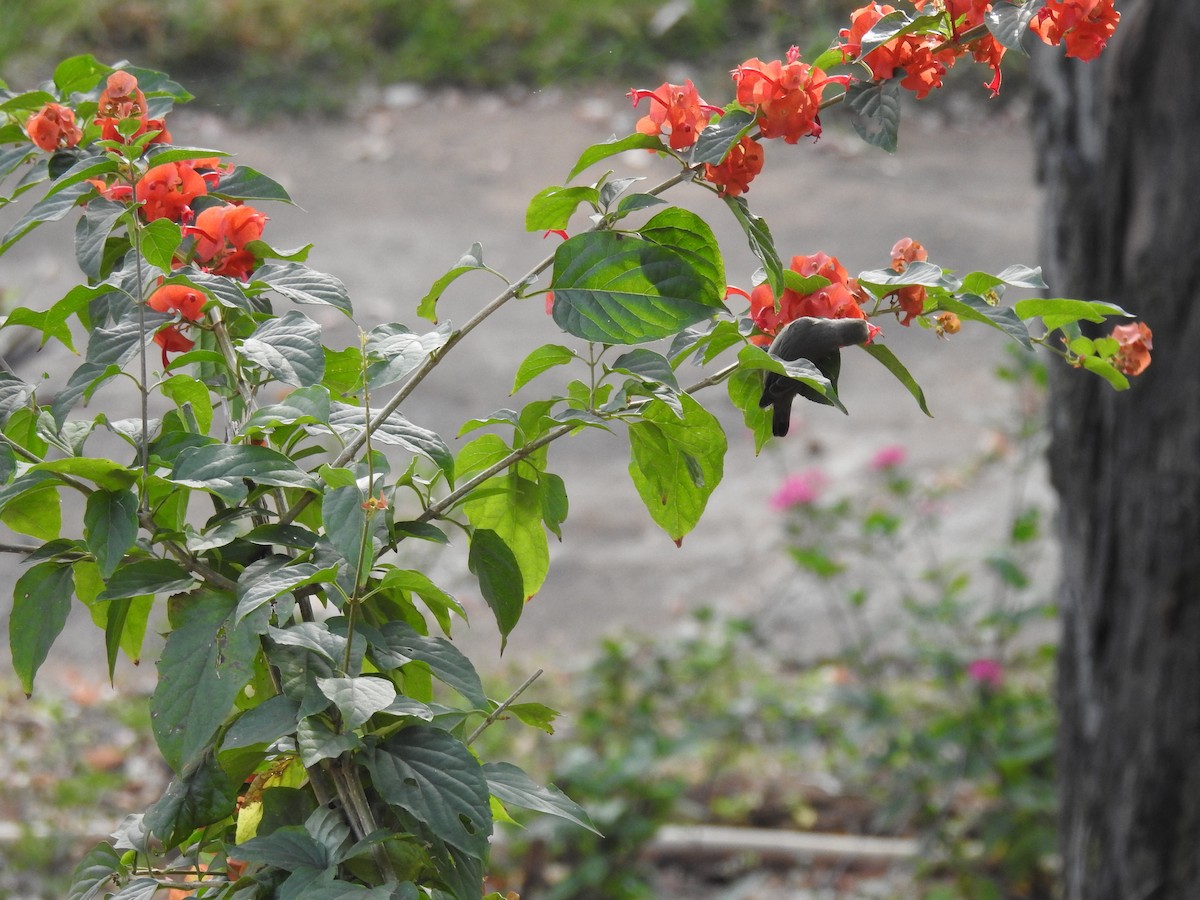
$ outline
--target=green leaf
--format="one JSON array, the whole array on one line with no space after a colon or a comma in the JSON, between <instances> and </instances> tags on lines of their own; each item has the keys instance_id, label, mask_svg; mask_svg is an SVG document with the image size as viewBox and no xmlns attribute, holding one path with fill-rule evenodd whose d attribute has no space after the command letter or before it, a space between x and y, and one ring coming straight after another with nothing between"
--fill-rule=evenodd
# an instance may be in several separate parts
<instances>
[{"instance_id":1,"label":"green leaf","mask_svg":"<svg viewBox=\"0 0 1200 900\"><path fill-rule=\"evenodd\" d=\"M106 587L96 599L102 601L156 594L174 594L189 590L197 584L197 578L176 562L165 559L140 559L119 567L111 578L107 579Z\"/></svg>"},{"instance_id":2,"label":"green leaf","mask_svg":"<svg viewBox=\"0 0 1200 900\"><path fill-rule=\"evenodd\" d=\"M225 734L221 745L222 749L236 749L263 744L270 744L295 730L298 721L299 703L280 694L268 698L256 706L246 711L233 723Z\"/></svg>"},{"instance_id":3,"label":"green leaf","mask_svg":"<svg viewBox=\"0 0 1200 900\"><path fill-rule=\"evenodd\" d=\"M468 561L469 570L477 577L483 597L493 611L502 637L502 647L523 612L526 595L521 568L514 553L497 533L489 529L476 529L471 537Z\"/></svg>"},{"instance_id":4,"label":"green leaf","mask_svg":"<svg viewBox=\"0 0 1200 900\"><path fill-rule=\"evenodd\" d=\"M289 871L305 868L323 870L332 863L329 852L302 825L282 826L268 835L254 837L236 846L236 858L252 863L260 863ZM307 890L303 896L309 896Z\"/></svg>"},{"instance_id":5,"label":"green leaf","mask_svg":"<svg viewBox=\"0 0 1200 900\"><path fill-rule=\"evenodd\" d=\"M554 721L562 715L557 711L539 703L529 702L527 703L513 703L506 708L505 713L514 716L524 724L541 730L550 735L555 734Z\"/></svg>"},{"instance_id":6,"label":"green leaf","mask_svg":"<svg viewBox=\"0 0 1200 900\"><path fill-rule=\"evenodd\" d=\"M568 820L600 836L585 810L554 787L537 785L521 768L503 762L484 764L482 768L491 794L506 805L540 812Z\"/></svg>"},{"instance_id":7,"label":"green leaf","mask_svg":"<svg viewBox=\"0 0 1200 900\"><path fill-rule=\"evenodd\" d=\"M320 689L335 705L341 714L343 730L353 730L364 724L374 714L386 708L396 699L397 693L393 684L383 678L370 676L340 677L318 678L317 683Z\"/></svg>"},{"instance_id":8,"label":"green leaf","mask_svg":"<svg viewBox=\"0 0 1200 900\"><path fill-rule=\"evenodd\" d=\"M890 289L910 285L939 286L943 284L945 276L941 267L926 261L914 261L907 266L903 272L897 272L891 269L881 269L862 272L858 278L859 283L867 286Z\"/></svg>"},{"instance_id":9,"label":"green leaf","mask_svg":"<svg viewBox=\"0 0 1200 900\"><path fill-rule=\"evenodd\" d=\"M766 221L750 212L748 204L744 197L725 196L723 199L746 235L752 252L763 265L767 280L775 297L780 297L785 289L785 270Z\"/></svg>"},{"instance_id":10,"label":"green leaf","mask_svg":"<svg viewBox=\"0 0 1200 900\"><path fill-rule=\"evenodd\" d=\"M859 59L864 58L873 50L903 33L913 24L913 18L903 11L896 10L881 17L862 37Z\"/></svg>"},{"instance_id":11,"label":"green leaf","mask_svg":"<svg viewBox=\"0 0 1200 900\"><path fill-rule=\"evenodd\" d=\"M581 155L567 177L568 182L589 167L602 160L627 151L639 149L644 150L665 151L666 148L659 137L639 133L635 133L618 140L612 140L590 146Z\"/></svg>"},{"instance_id":12,"label":"green leaf","mask_svg":"<svg viewBox=\"0 0 1200 900\"><path fill-rule=\"evenodd\" d=\"M652 400L642 410L642 421L631 423L629 429L631 456L629 470L635 486L652 518L678 544L699 521L709 497L721 480L727 442L718 420L689 395L680 395L684 412L681 419L662 401Z\"/></svg>"},{"instance_id":13,"label":"green leaf","mask_svg":"<svg viewBox=\"0 0 1200 900\"><path fill-rule=\"evenodd\" d=\"M329 425L331 403L328 389L320 384L311 387L298 389L290 392L280 403L261 407L248 419L243 427L243 432L247 434L270 430L276 427L297 424L312 424Z\"/></svg>"},{"instance_id":14,"label":"green leaf","mask_svg":"<svg viewBox=\"0 0 1200 900\"><path fill-rule=\"evenodd\" d=\"M164 759L178 773L206 747L231 710L235 699L254 674L254 660L259 650L258 623L247 620L235 626L236 604L234 597L212 592L200 592L178 605L178 620L169 636L158 665L159 680L150 703L153 730Z\"/></svg>"},{"instance_id":15,"label":"green leaf","mask_svg":"<svg viewBox=\"0 0 1200 900\"><path fill-rule=\"evenodd\" d=\"M757 120L756 113L739 109L735 109L727 112L716 121L704 128L700 133L692 153L691 161L694 165L703 163L718 165L723 162L730 150L747 133Z\"/></svg>"},{"instance_id":16,"label":"green leaf","mask_svg":"<svg viewBox=\"0 0 1200 900\"><path fill-rule=\"evenodd\" d=\"M525 477L515 467L481 484L465 501L463 508L473 528L494 533L508 548L520 570L525 600L531 598L541 588L549 569L549 546L542 520L542 499L537 481Z\"/></svg>"},{"instance_id":17,"label":"green leaf","mask_svg":"<svg viewBox=\"0 0 1200 900\"><path fill-rule=\"evenodd\" d=\"M363 507L364 498L362 490L355 484L329 490L324 496L322 504L322 522L326 535L337 554L349 564L349 578L365 579L370 565L370 558L364 558L364 548L370 548L366 511Z\"/></svg>"},{"instance_id":18,"label":"green leaf","mask_svg":"<svg viewBox=\"0 0 1200 900\"><path fill-rule=\"evenodd\" d=\"M1000 330L1029 350L1033 347L1028 328L1011 307L991 305L981 296L970 294L964 294L959 297L948 296L939 298L938 308L953 312L964 319L978 321Z\"/></svg>"},{"instance_id":19,"label":"green leaf","mask_svg":"<svg viewBox=\"0 0 1200 900\"><path fill-rule=\"evenodd\" d=\"M100 278L103 265L107 241L118 220L126 213L127 208L124 204L111 201L104 198L96 198L88 203L83 216L78 220L75 232L76 260L84 273L94 279Z\"/></svg>"},{"instance_id":20,"label":"green leaf","mask_svg":"<svg viewBox=\"0 0 1200 900\"><path fill-rule=\"evenodd\" d=\"M522 387L544 372L554 367L570 363L577 358L575 352L565 346L553 344L547 344L538 348L528 355L518 368L511 393L515 394Z\"/></svg>"},{"instance_id":21,"label":"green leaf","mask_svg":"<svg viewBox=\"0 0 1200 900\"><path fill-rule=\"evenodd\" d=\"M34 566L21 575L14 588L12 609L9 620L9 640L13 666L27 695L31 694L34 678L53 644L65 626L73 595L72 569L57 562L47 561Z\"/></svg>"},{"instance_id":22,"label":"green leaf","mask_svg":"<svg viewBox=\"0 0 1200 900\"><path fill-rule=\"evenodd\" d=\"M179 225L166 218L160 218L148 223L142 228L140 247L142 255L150 264L168 274L172 273L174 255L182 240L182 234Z\"/></svg>"},{"instance_id":23,"label":"green leaf","mask_svg":"<svg viewBox=\"0 0 1200 900\"><path fill-rule=\"evenodd\" d=\"M555 294L553 320L567 332L586 340L612 344L637 344L667 337L692 324L709 317L722 305L724 286L713 282L695 254L608 232L592 232L571 238L556 251L552 287Z\"/></svg>"},{"instance_id":24,"label":"green leaf","mask_svg":"<svg viewBox=\"0 0 1200 900\"><path fill-rule=\"evenodd\" d=\"M412 726L396 733L364 755L364 761L376 789L386 802L400 807L427 826L436 837L476 859L486 859L489 837L492 831L488 786L479 763L463 744L445 731L425 726Z\"/></svg>"},{"instance_id":25,"label":"green leaf","mask_svg":"<svg viewBox=\"0 0 1200 900\"><path fill-rule=\"evenodd\" d=\"M679 207L671 207L653 216L638 232L643 238L665 247L682 253L714 287L718 295L723 296L726 285L726 278L723 261L717 240L709 225L697 214Z\"/></svg>"},{"instance_id":26,"label":"green leaf","mask_svg":"<svg viewBox=\"0 0 1200 900\"><path fill-rule=\"evenodd\" d=\"M61 498L55 484L47 484L21 493L6 502L0 515L0 520L14 531L45 541L53 540L59 537L62 525L61 506Z\"/></svg>"},{"instance_id":27,"label":"green leaf","mask_svg":"<svg viewBox=\"0 0 1200 900\"><path fill-rule=\"evenodd\" d=\"M282 185L255 169L245 166L237 166L232 172L222 175L216 188L209 193L230 201L258 201L267 200L291 203L291 198Z\"/></svg>"},{"instance_id":28,"label":"green leaf","mask_svg":"<svg viewBox=\"0 0 1200 900\"><path fill-rule=\"evenodd\" d=\"M189 409L201 434L207 434L211 426L213 415L213 408L208 385L194 377L182 375L177 375L167 379L160 385L163 395L174 402L180 410Z\"/></svg>"},{"instance_id":29,"label":"green leaf","mask_svg":"<svg viewBox=\"0 0 1200 900\"><path fill-rule=\"evenodd\" d=\"M928 408L923 390L900 361L889 348L880 344L871 343L862 345L864 350L887 368L910 393L916 400L922 412L931 417L932 415Z\"/></svg>"},{"instance_id":30,"label":"green leaf","mask_svg":"<svg viewBox=\"0 0 1200 900\"><path fill-rule=\"evenodd\" d=\"M112 460L99 457L68 457L35 464L30 470L71 476L75 478L91 481L104 490L119 491L130 487L137 479L136 472Z\"/></svg>"},{"instance_id":31,"label":"green leaf","mask_svg":"<svg viewBox=\"0 0 1200 900\"><path fill-rule=\"evenodd\" d=\"M428 666L434 677L458 692L477 710L490 710L479 675L470 660L451 642L442 638L423 635L405 623L398 621L389 621L378 631L384 643L373 643L371 653L381 670L389 671L414 660L421 662Z\"/></svg>"},{"instance_id":32,"label":"green leaf","mask_svg":"<svg viewBox=\"0 0 1200 900\"><path fill-rule=\"evenodd\" d=\"M740 368L728 379L728 391L732 404L742 411L744 423L754 437L756 456L772 437L771 409L761 407L759 402L763 391L763 381L758 371Z\"/></svg>"},{"instance_id":33,"label":"green leaf","mask_svg":"<svg viewBox=\"0 0 1200 900\"><path fill-rule=\"evenodd\" d=\"M1108 381L1113 388L1119 391L1129 390L1130 385L1128 378L1110 363L1098 357L1088 356L1082 359L1084 368Z\"/></svg>"},{"instance_id":34,"label":"green leaf","mask_svg":"<svg viewBox=\"0 0 1200 900\"><path fill-rule=\"evenodd\" d=\"M1040 317L1049 332L1076 321L1083 320L1098 323L1102 322L1109 316L1127 316L1131 315L1117 305L1100 302L1092 302L1060 298L1041 299L1036 298L1019 301L1013 307L1015 313L1020 319L1025 320Z\"/></svg>"},{"instance_id":35,"label":"green leaf","mask_svg":"<svg viewBox=\"0 0 1200 900\"><path fill-rule=\"evenodd\" d=\"M138 497L130 490L113 491L99 490L88 496L84 516L84 538L95 559L101 575L106 579L111 576L127 552L133 547L138 531Z\"/></svg>"},{"instance_id":36,"label":"green leaf","mask_svg":"<svg viewBox=\"0 0 1200 900\"><path fill-rule=\"evenodd\" d=\"M1026 42L1029 38L1029 26L1035 16L1045 5L1045 0L1026 0L1020 5L1004 0L994 0L985 15L985 22L989 32L1003 47L1028 56Z\"/></svg>"},{"instance_id":37,"label":"green leaf","mask_svg":"<svg viewBox=\"0 0 1200 900\"><path fill-rule=\"evenodd\" d=\"M172 849L182 843L198 828L218 822L234 812L244 776L232 777L218 764L213 753L206 752L190 762L179 776L172 780L165 793L145 814L144 823L146 830L162 841L164 851Z\"/></svg>"},{"instance_id":38,"label":"green leaf","mask_svg":"<svg viewBox=\"0 0 1200 900\"><path fill-rule=\"evenodd\" d=\"M380 583L381 589L390 590L398 589L419 596L434 615L445 633L450 631L449 610L466 620L467 613L455 599L432 582L424 573L414 570L406 570L392 567L388 569Z\"/></svg>"},{"instance_id":39,"label":"green leaf","mask_svg":"<svg viewBox=\"0 0 1200 900\"><path fill-rule=\"evenodd\" d=\"M99 62L90 54L81 54L64 59L54 68L53 81L61 96L68 98L75 93L86 93L96 87L102 78L111 72L112 68Z\"/></svg>"},{"instance_id":40,"label":"green leaf","mask_svg":"<svg viewBox=\"0 0 1200 900\"><path fill-rule=\"evenodd\" d=\"M567 229L571 218L581 204L587 204L595 208L600 204L600 193L595 187L585 186L551 186L544 189L534 196L527 209L525 223L527 231L535 232Z\"/></svg>"},{"instance_id":41,"label":"green leaf","mask_svg":"<svg viewBox=\"0 0 1200 900\"><path fill-rule=\"evenodd\" d=\"M299 263L285 262L264 264L251 275L251 286L265 286L295 303L333 306L348 315L352 315L352 307L345 285L333 275L317 271Z\"/></svg>"},{"instance_id":42,"label":"green leaf","mask_svg":"<svg viewBox=\"0 0 1200 900\"><path fill-rule=\"evenodd\" d=\"M1007 267L996 275L980 272L974 272L963 278L962 291L968 293L984 294L992 288L1001 285L1006 285L1034 290L1047 290L1040 267L1033 268L1023 265L1015 264Z\"/></svg>"},{"instance_id":43,"label":"green leaf","mask_svg":"<svg viewBox=\"0 0 1200 900\"><path fill-rule=\"evenodd\" d=\"M128 868L122 863L120 854L107 842L101 842L92 848L80 861L72 873L71 882L68 894L68 900L93 900L112 888L115 877L124 877Z\"/></svg>"},{"instance_id":44,"label":"green leaf","mask_svg":"<svg viewBox=\"0 0 1200 900\"><path fill-rule=\"evenodd\" d=\"M677 393L680 388L670 363L662 354L643 348L637 348L619 356L611 365L612 370L630 375L643 381L666 385Z\"/></svg>"},{"instance_id":45,"label":"green leaf","mask_svg":"<svg viewBox=\"0 0 1200 900\"><path fill-rule=\"evenodd\" d=\"M21 325L41 330L42 334L40 346L44 346L50 338L56 339L74 353L75 349L70 330L67 323L70 318L84 312L92 299L110 292L112 287L105 285L94 286L78 285L68 292L64 297L47 310L37 311L19 307L11 311L2 326Z\"/></svg>"},{"instance_id":46,"label":"green leaf","mask_svg":"<svg viewBox=\"0 0 1200 900\"><path fill-rule=\"evenodd\" d=\"M428 292L419 302L417 309L417 315L436 324L438 320L436 310L437 302L450 284L466 273L479 270L488 271L505 280L499 273L484 265L482 246L476 241L450 270L435 281Z\"/></svg>"},{"instance_id":47,"label":"green leaf","mask_svg":"<svg viewBox=\"0 0 1200 900\"><path fill-rule=\"evenodd\" d=\"M248 490L246 480L263 485L319 490L319 485L315 478L299 469L291 459L284 455L265 447L250 445L211 444L184 450L177 458L170 479L180 485L208 491L217 495L229 503L237 503L246 497Z\"/></svg>"},{"instance_id":48,"label":"green leaf","mask_svg":"<svg viewBox=\"0 0 1200 900\"><path fill-rule=\"evenodd\" d=\"M437 351L446 344L451 335L451 330L447 325L430 332L418 335L397 324L376 327L371 331L365 348L372 361L368 371L372 390L400 381L415 370Z\"/></svg>"},{"instance_id":49,"label":"green leaf","mask_svg":"<svg viewBox=\"0 0 1200 900\"><path fill-rule=\"evenodd\" d=\"M267 319L241 344L239 351L241 355L283 383L298 387L306 387L319 384L324 377L325 359L320 325L298 310L290 310L280 317Z\"/></svg>"},{"instance_id":50,"label":"green leaf","mask_svg":"<svg viewBox=\"0 0 1200 900\"><path fill-rule=\"evenodd\" d=\"M898 133L901 109L901 94L900 79L893 78L877 83L858 80L852 82L846 92L846 104L851 113L853 127L863 140L892 154L897 150Z\"/></svg>"},{"instance_id":51,"label":"green leaf","mask_svg":"<svg viewBox=\"0 0 1200 900\"><path fill-rule=\"evenodd\" d=\"M95 191L91 184L76 182L70 186L49 194L38 201L13 225L0 241L0 255L5 252L22 237L38 225L47 222L60 220L70 213L83 199ZM115 168L116 163L112 163L95 174L103 174Z\"/></svg>"},{"instance_id":52,"label":"green leaf","mask_svg":"<svg viewBox=\"0 0 1200 900\"><path fill-rule=\"evenodd\" d=\"M393 411L372 433L372 441L377 444L385 444L403 447L430 460L442 470L451 485L455 476L453 453L438 434L414 424L398 411ZM330 425L338 433L345 436L356 435L365 429L363 408L335 402L331 408Z\"/></svg>"},{"instance_id":53,"label":"green leaf","mask_svg":"<svg viewBox=\"0 0 1200 900\"><path fill-rule=\"evenodd\" d=\"M315 564L306 562L283 566L265 571L248 567L239 579L237 592L238 604L233 621L234 625L239 625L243 619L267 603L302 586L334 580L337 574L337 566L321 567Z\"/></svg>"}]
</instances>

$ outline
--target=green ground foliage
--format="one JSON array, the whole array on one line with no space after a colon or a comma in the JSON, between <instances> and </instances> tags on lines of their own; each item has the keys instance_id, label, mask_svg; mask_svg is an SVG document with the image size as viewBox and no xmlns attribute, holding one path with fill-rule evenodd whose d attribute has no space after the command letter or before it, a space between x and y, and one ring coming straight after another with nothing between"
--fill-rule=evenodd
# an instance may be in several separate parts
<instances>
[{"instance_id":1,"label":"green ground foliage","mask_svg":"<svg viewBox=\"0 0 1200 900\"><path fill-rule=\"evenodd\" d=\"M101 59L132 58L141 65L170 71L208 101L245 108L336 110L354 101L360 85L401 82L488 89L512 85L541 87L639 79L660 82L670 66L684 62L722 77L733 61L751 56L778 57L793 43L808 55L824 50L855 4L848 0L561 0L549 4L535 0L87 0L40 0L36 3L7 3L0 35L0 64L13 84L26 72L31 80L46 70L46 61L88 51ZM205 81L220 84L224 91L214 91Z\"/></svg>"}]
</instances>

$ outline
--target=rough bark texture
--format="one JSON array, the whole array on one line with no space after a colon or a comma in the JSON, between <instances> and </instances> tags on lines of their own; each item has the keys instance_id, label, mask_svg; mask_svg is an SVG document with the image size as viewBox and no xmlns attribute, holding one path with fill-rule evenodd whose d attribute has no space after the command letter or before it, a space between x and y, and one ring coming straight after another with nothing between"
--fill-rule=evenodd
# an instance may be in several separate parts
<instances>
[{"instance_id":1,"label":"rough bark texture","mask_svg":"<svg viewBox=\"0 0 1200 900\"><path fill-rule=\"evenodd\" d=\"M1061 838L1067 900L1196 900L1200 895L1200 358L1200 3L1194 0L1125 0L1119 32L1102 59L1089 64L1038 53L1035 125L1046 202L1042 254L1052 295L1111 300L1137 312L1154 329L1154 363L1121 395L1083 372L1059 371L1051 389L1051 475L1061 498L1061 535L1064 543L1063 626L1059 687L1062 722L1060 746Z\"/></svg>"}]
</instances>

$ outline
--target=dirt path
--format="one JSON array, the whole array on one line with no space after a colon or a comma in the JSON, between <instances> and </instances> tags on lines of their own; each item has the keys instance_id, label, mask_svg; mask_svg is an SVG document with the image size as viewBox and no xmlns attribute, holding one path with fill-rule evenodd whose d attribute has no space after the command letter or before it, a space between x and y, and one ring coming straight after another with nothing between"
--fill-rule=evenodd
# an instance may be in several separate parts
<instances>
[{"instance_id":1,"label":"dirt path","mask_svg":"<svg viewBox=\"0 0 1200 900\"><path fill-rule=\"evenodd\" d=\"M620 627L664 629L688 609L708 604L726 611L751 612L787 581L787 564L777 549L777 523L765 501L783 475L819 461L835 479L848 479L883 444L903 443L916 463L933 469L976 451L1006 399L990 373L1003 343L998 333L965 333L948 342L892 324L885 338L925 387L935 419L923 417L905 391L863 353L847 353L841 391L851 416L808 405L790 437L756 458L735 410L714 397L731 442L724 481L711 500L706 519L679 549L650 523L625 473L629 451L621 435L586 434L551 447L550 468L565 478L572 503L563 544L554 546L551 576L510 641L506 659L570 669L600 635ZM582 99L541 94L520 101L446 96L373 112L353 122L240 127L204 115L179 113L171 128L177 141L235 150L239 162L261 169L284 183L304 210L275 208L266 236L278 247L315 243L310 263L345 280L364 326L395 320L416 328L415 302L473 241L482 242L487 263L515 279L552 248L539 236L522 231L525 203L541 187L561 181L584 146L630 130L635 116L617 92ZM1034 262L1035 194L1028 138L1021 126L997 122L978 130L934 130L912 118L903 127L900 152L890 157L830 128L817 146L768 146L768 172L750 189L749 202L770 224L783 257L822 249L840 258L850 272L885 265L892 242L907 233L925 243L934 261L966 271ZM455 446L454 430L463 419L516 403L507 396L516 363L540 343L563 340L535 299L512 305L462 344L458 361L437 371L406 407L410 419L439 431ZM39 307L57 300L73 275L55 256L69 252L70 232L57 226L0 261L0 280L23 305ZM463 638L484 668L500 661L494 626L456 550L432 565L474 616ZM730 216L696 191L677 193L714 222L726 253L729 280L748 288L757 265ZM55 659L103 675L103 638L89 623L77 621L58 646ZM461 322L490 297L498 283L481 276L462 279L445 298L441 311ZM829 649L829 628L816 614L794 637L798 650ZM612 162L617 171L654 178L671 174L666 165L642 154ZM998 489L983 485L963 530L986 528ZM324 315L329 344L352 342L355 336L335 315ZM33 364L46 372L73 364L49 356ZM5 558L3 576L15 580L16 560Z\"/></svg>"}]
</instances>

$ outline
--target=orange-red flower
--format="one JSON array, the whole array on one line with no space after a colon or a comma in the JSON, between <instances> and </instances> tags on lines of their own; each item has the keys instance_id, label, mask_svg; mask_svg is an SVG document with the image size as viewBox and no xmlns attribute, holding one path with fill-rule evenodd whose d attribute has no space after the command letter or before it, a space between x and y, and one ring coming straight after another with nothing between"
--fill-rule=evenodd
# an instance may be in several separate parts
<instances>
[{"instance_id":1,"label":"orange-red flower","mask_svg":"<svg viewBox=\"0 0 1200 900\"><path fill-rule=\"evenodd\" d=\"M199 321L203 314L202 310L207 298L202 292L184 284L168 284L160 287L152 293L147 302L148 308L161 313L178 314L182 319L192 322ZM162 349L162 361L164 369L169 365L167 353L172 352L186 352L194 347L194 342L184 334L179 325L169 324L159 329L152 338Z\"/></svg>"},{"instance_id":2,"label":"orange-red flower","mask_svg":"<svg viewBox=\"0 0 1200 900\"><path fill-rule=\"evenodd\" d=\"M211 273L247 280L255 265L255 255L246 249L246 244L261 237L267 217L252 206L227 204L207 208L200 213L187 232L196 235L195 255L198 261Z\"/></svg>"},{"instance_id":3,"label":"orange-red flower","mask_svg":"<svg viewBox=\"0 0 1200 900\"><path fill-rule=\"evenodd\" d=\"M776 306L776 301L769 284L765 282L757 286L750 294L750 316L760 330L767 336L773 336L785 325L798 317L809 316L828 318L868 318L860 305L870 298L854 278L850 278L838 260L822 252L808 256L796 256L791 260L790 268L805 278L820 276L828 279L830 283L807 294L800 294L790 289L785 289ZM766 340L755 343L770 343Z\"/></svg>"},{"instance_id":4,"label":"orange-red flower","mask_svg":"<svg viewBox=\"0 0 1200 900\"><path fill-rule=\"evenodd\" d=\"M912 261L924 261L928 259L927 251L920 243L910 238L906 237L896 242L891 251L891 268L898 273L904 272ZM895 293L896 300L904 315L901 324L907 327L914 317L922 314L927 291L924 286L913 285L899 288Z\"/></svg>"},{"instance_id":5,"label":"orange-red flower","mask_svg":"<svg viewBox=\"0 0 1200 900\"><path fill-rule=\"evenodd\" d=\"M135 185L135 197L143 206L143 215L148 222L164 217L179 223L192 217L190 205L194 199L207 193L207 187L203 178L187 163L173 162L151 167Z\"/></svg>"},{"instance_id":6,"label":"orange-red flower","mask_svg":"<svg viewBox=\"0 0 1200 900\"><path fill-rule=\"evenodd\" d=\"M1046 6L1038 12L1030 23L1030 27L1045 43L1055 46L1065 41L1067 47L1066 56L1090 61L1100 54L1115 31L1121 17L1114 7L1114 0L1047 0Z\"/></svg>"},{"instance_id":7,"label":"orange-red flower","mask_svg":"<svg viewBox=\"0 0 1200 900\"><path fill-rule=\"evenodd\" d=\"M757 108L759 126L765 138L783 137L786 143L795 143L805 135L820 136L819 116L822 94L830 80L823 70L800 62L797 48L791 47L785 62L778 60L766 62L754 57L732 71L738 103L749 108Z\"/></svg>"},{"instance_id":8,"label":"orange-red flower","mask_svg":"<svg viewBox=\"0 0 1200 900\"><path fill-rule=\"evenodd\" d=\"M938 56L942 41L938 36L911 34L896 38L869 51L860 61L868 66L873 81L892 79L897 69L902 69L906 72L900 86L914 92L918 99L923 99L932 89L940 87L947 68L946 60ZM862 53L862 39L879 20L895 10L890 5L873 2L851 13L851 27L840 31L843 59L857 59Z\"/></svg>"},{"instance_id":9,"label":"orange-red flower","mask_svg":"<svg viewBox=\"0 0 1200 900\"><path fill-rule=\"evenodd\" d=\"M115 70L107 79L106 86L99 99L95 122L101 128L101 139L119 141L133 140L151 129L160 132L153 138L152 143L170 143L171 137L162 120L148 118L148 110L145 96L138 86L137 78L125 70ZM127 119L135 119L138 124L132 135L122 136L118 129L118 123Z\"/></svg>"},{"instance_id":10,"label":"orange-red flower","mask_svg":"<svg viewBox=\"0 0 1200 900\"><path fill-rule=\"evenodd\" d=\"M691 79L680 85L665 83L653 91L633 89L629 93L635 107L644 99L650 99L649 113L636 123L636 129L639 133L651 135L666 134L671 149L680 150L693 146L698 138L699 134L708 124L713 114L719 114L721 110L702 101Z\"/></svg>"},{"instance_id":11,"label":"orange-red flower","mask_svg":"<svg viewBox=\"0 0 1200 900\"><path fill-rule=\"evenodd\" d=\"M41 149L48 152L76 146L82 135L81 130L76 124L75 114L73 110L55 103L48 103L41 110L29 117L25 124L26 131L33 143Z\"/></svg>"},{"instance_id":12,"label":"orange-red flower","mask_svg":"<svg viewBox=\"0 0 1200 900\"><path fill-rule=\"evenodd\" d=\"M720 196L738 196L747 190L750 182L762 170L764 162L764 153L760 143L747 136L743 136L730 150L724 161L717 165L705 164L704 178L717 187Z\"/></svg>"},{"instance_id":13,"label":"orange-red flower","mask_svg":"<svg viewBox=\"0 0 1200 900\"><path fill-rule=\"evenodd\" d=\"M1152 337L1151 329L1142 322L1132 324L1115 326L1111 335L1119 343L1119 349L1114 359L1114 363L1119 370L1129 376L1140 375L1151 363Z\"/></svg>"}]
</instances>

